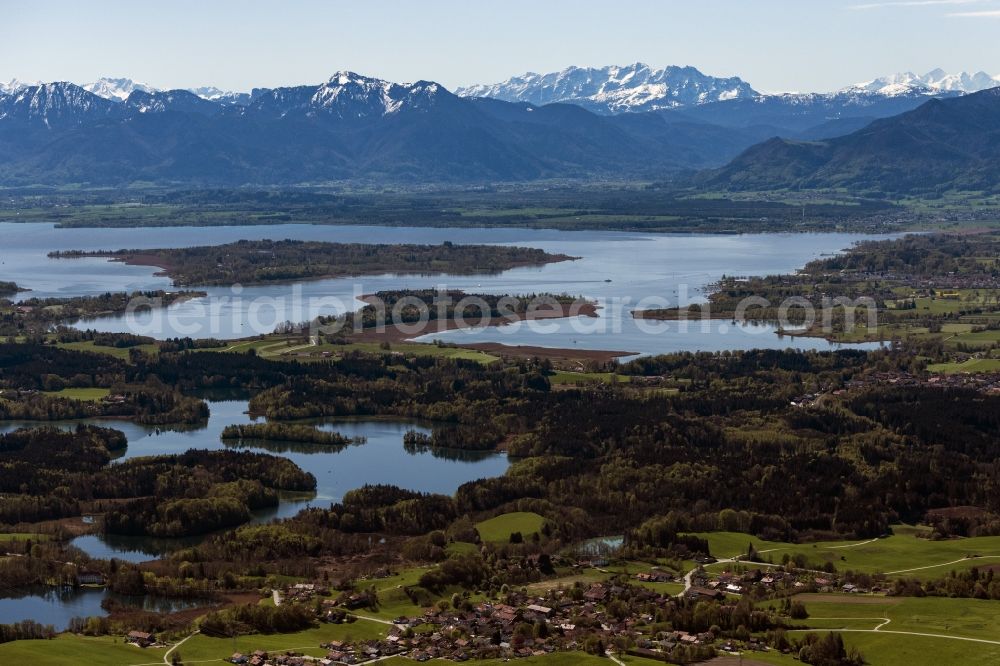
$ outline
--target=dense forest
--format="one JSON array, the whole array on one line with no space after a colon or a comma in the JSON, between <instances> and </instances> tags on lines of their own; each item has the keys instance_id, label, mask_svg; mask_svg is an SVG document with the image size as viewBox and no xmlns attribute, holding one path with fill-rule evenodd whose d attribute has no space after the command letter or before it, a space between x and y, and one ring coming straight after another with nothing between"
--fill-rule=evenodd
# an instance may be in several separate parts
<instances>
[{"instance_id":1,"label":"dense forest","mask_svg":"<svg viewBox=\"0 0 1000 666\"><path fill-rule=\"evenodd\" d=\"M514 296L463 292L459 290L433 289L380 291L364 297L365 305L358 310L333 317L321 317L318 321L321 333L327 341L335 342L352 332L360 333L378 326L398 326L423 322L430 323L434 330L445 330L460 326L497 325L508 324L522 319L561 316L594 316L596 306L592 302L565 294L540 293Z\"/></svg>"},{"instance_id":2,"label":"dense forest","mask_svg":"<svg viewBox=\"0 0 1000 666\"><path fill-rule=\"evenodd\" d=\"M215 387L251 389L250 410L276 422L309 417L376 415L420 417L440 423L429 439L411 436L408 445L489 450L503 441L511 454L522 457L506 476L467 484L450 500L455 515L498 510L518 501L577 510L588 519L564 522L563 531L582 534L638 525L656 515L673 515L679 531L718 528L723 510L743 511L740 528L770 538L798 539L808 535L875 536L893 521L918 519L939 506L972 504L1000 512L988 481L995 460L1000 396L979 394L972 390L870 385L808 407L790 405L798 395L838 389L878 371L909 371L913 360L903 352L826 352L758 351L711 354L683 354L643 359L622 366L618 372L640 378L673 377L683 388L672 394L625 385L553 391L543 362L484 366L478 363L427 357L373 356L352 353L322 362L270 361L253 355L200 351L144 356L120 368L127 383L151 379L179 389ZM39 362L30 354L7 361L3 377L26 377L19 367ZM936 415L967 407L960 424L940 425Z\"/></svg>"}]
</instances>

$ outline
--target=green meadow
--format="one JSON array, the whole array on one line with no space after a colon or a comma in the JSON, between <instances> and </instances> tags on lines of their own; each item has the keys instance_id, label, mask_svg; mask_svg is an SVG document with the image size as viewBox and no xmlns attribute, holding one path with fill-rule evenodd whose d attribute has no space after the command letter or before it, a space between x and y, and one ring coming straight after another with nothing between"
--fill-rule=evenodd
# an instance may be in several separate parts
<instances>
[{"instance_id":1,"label":"green meadow","mask_svg":"<svg viewBox=\"0 0 1000 666\"><path fill-rule=\"evenodd\" d=\"M893 666L940 666L944 664L1000 664L1000 602L971 599L860 596L832 594L805 594L795 597L806 605L810 618L796 624L804 628L793 633L840 631L847 645L859 648L869 664Z\"/></svg>"},{"instance_id":2,"label":"green meadow","mask_svg":"<svg viewBox=\"0 0 1000 666\"><path fill-rule=\"evenodd\" d=\"M79 342L57 343L58 347L66 349L96 353L114 357L128 361L130 353L131 348L125 348L95 345L93 341L81 341ZM137 349L147 354L154 354L158 353L158 346L154 344L146 344L133 347L131 349Z\"/></svg>"},{"instance_id":3,"label":"green meadow","mask_svg":"<svg viewBox=\"0 0 1000 666\"><path fill-rule=\"evenodd\" d=\"M45 392L46 395L84 401L97 401L102 399L109 394L109 390L105 388L66 388L58 391Z\"/></svg>"},{"instance_id":4,"label":"green meadow","mask_svg":"<svg viewBox=\"0 0 1000 666\"><path fill-rule=\"evenodd\" d=\"M544 518L536 513L526 512L514 512L504 514L476 524L476 528L482 540L489 542L507 542L512 534L519 531L526 540L532 534L540 531L544 522Z\"/></svg>"},{"instance_id":5,"label":"green meadow","mask_svg":"<svg viewBox=\"0 0 1000 666\"><path fill-rule=\"evenodd\" d=\"M440 358L470 360L485 364L493 363L499 359L495 356L472 349L421 343L392 343L387 350L376 342L356 342L345 344L322 344L318 345L302 344L300 340L276 336L269 336L263 339L235 341L226 348L206 349L202 351L220 351L238 353L244 353L252 350L260 356L266 358L279 358L286 355L299 360L320 360L338 357L347 352L361 352L375 354L386 354L397 353L406 356L431 356Z\"/></svg>"},{"instance_id":6,"label":"green meadow","mask_svg":"<svg viewBox=\"0 0 1000 666\"><path fill-rule=\"evenodd\" d=\"M751 542L763 560L780 563L784 555L804 554L809 563L818 567L830 561L839 571L851 570L892 575L910 575L918 577L937 578L944 576L952 569L965 569L984 564L1000 563L1000 537L982 537L936 541L918 537L919 529L907 526L893 526L894 535L874 540L829 542L798 544L765 541L745 534L728 532L704 533L698 535L708 539L713 557L729 558L745 554Z\"/></svg>"}]
</instances>

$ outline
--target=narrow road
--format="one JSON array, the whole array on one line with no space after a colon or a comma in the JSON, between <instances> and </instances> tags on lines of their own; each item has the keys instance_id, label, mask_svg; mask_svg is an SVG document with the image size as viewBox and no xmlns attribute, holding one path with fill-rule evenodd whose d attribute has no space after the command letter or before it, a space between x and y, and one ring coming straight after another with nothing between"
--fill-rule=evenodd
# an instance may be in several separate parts
<instances>
[{"instance_id":1,"label":"narrow road","mask_svg":"<svg viewBox=\"0 0 1000 666\"><path fill-rule=\"evenodd\" d=\"M829 549L839 549L852 548L866 545L872 543L879 541L877 538L862 542L853 544L842 545L836 546L830 546Z\"/></svg>"},{"instance_id":2,"label":"narrow road","mask_svg":"<svg viewBox=\"0 0 1000 666\"><path fill-rule=\"evenodd\" d=\"M965 557L949 562L938 564L912 568L902 570L887 572L887 575L891 575L936 568L967 562L971 560L988 559L995 559L1000 558L1000 555L986 555L982 556Z\"/></svg>"},{"instance_id":3,"label":"narrow road","mask_svg":"<svg viewBox=\"0 0 1000 666\"><path fill-rule=\"evenodd\" d=\"M683 579L684 581L684 588L682 592L678 593L675 597L679 598L684 596L693 586L692 580L693 576L702 565L699 565L686 573ZM707 566L718 564L732 563L738 560L731 558L721 559Z\"/></svg>"},{"instance_id":4,"label":"narrow road","mask_svg":"<svg viewBox=\"0 0 1000 666\"><path fill-rule=\"evenodd\" d=\"M394 622L390 621L363 615L359 615L355 613L350 613L355 617L360 620L368 621L390 626L397 626Z\"/></svg>"},{"instance_id":5,"label":"narrow road","mask_svg":"<svg viewBox=\"0 0 1000 666\"><path fill-rule=\"evenodd\" d=\"M888 630L881 629L887 622L874 629L838 629L828 630L840 633L872 633L924 637L951 640L956 640L1000 646L1000 641L940 634L904 631ZM789 632L801 633L802 632L815 632L818 630L812 629L804 629L800 630L789 630Z\"/></svg>"},{"instance_id":6,"label":"narrow road","mask_svg":"<svg viewBox=\"0 0 1000 666\"><path fill-rule=\"evenodd\" d=\"M169 658L170 654L174 652L178 648L190 639L200 632L196 629L194 632L185 638L180 641L176 643L165 652L163 658L163 663L170 666L170 662Z\"/></svg>"}]
</instances>

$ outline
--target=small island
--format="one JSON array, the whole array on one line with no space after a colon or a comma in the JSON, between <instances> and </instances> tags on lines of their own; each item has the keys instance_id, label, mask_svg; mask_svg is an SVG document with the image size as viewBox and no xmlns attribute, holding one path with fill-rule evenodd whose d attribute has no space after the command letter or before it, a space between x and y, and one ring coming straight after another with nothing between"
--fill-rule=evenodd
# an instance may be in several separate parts
<instances>
[{"instance_id":1,"label":"small island","mask_svg":"<svg viewBox=\"0 0 1000 666\"><path fill-rule=\"evenodd\" d=\"M323 431L313 426L288 424L284 423L262 423L258 424L228 425L224 428L221 435L221 440L233 440L248 439L266 441L274 441L303 443L342 448L347 446L363 444L366 440L362 437L350 438L336 432Z\"/></svg>"},{"instance_id":2,"label":"small island","mask_svg":"<svg viewBox=\"0 0 1000 666\"><path fill-rule=\"evenodd\" d=\"M99 251L58 251L48 254L52 258L103 257L133 265L156 266L178 286L205 285L263 284L392 273L428 274L446 273L459 274L496 273L518 267L533 266L577 259L563 254L551 254L539 249L488 245L458 245L448 242L438 245L401 244L397 245L351 244L312 241L274 240L241 241L224 245L169 249Z\"/></svg>"},{"instance_id":3,"label":"small island","mask_svg":"<svg viewBox=\"0 0 1000 666\"><path fill-rule=\"evenodd\" d=\"M9 281L0 281L0 297L8 297L16 294L22 291L27 291L19 286L15 282Z\"/></svg>"}]
</instances>

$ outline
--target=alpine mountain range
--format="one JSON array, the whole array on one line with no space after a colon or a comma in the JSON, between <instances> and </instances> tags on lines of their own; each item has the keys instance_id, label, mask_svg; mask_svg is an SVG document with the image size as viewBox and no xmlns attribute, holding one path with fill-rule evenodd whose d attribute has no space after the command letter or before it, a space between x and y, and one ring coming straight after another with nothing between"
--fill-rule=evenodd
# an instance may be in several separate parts
<instances>
[{"instance_id":1,"label":"alpine mountain range","mask_svg":"<svg viewBox=\"0 0 1000 666\"><path fill-rule=\"evenodd\" d=\"M448 90L431 80L402 85L350 72L338 72L323 84L255 89L246 94L209 87L162 91L126 78L106 78L82 85L66 82L0 84L0 183L9 186L80 184L116 186L139 181L183 185L256 185L345 181L465 183L550 179L641 178L653 180L676 179L723 189L846 186L863 190L900 191L961 187L970 175L995 169L998 142L981 139L997 134L1000 78L982 72L950 74L940 70L883 77L828 93L762 93L738 77L713 77L691 67L654 68L640 64L595 68L572 67L556 73L520 75L499 83ZM947 156L954 169L921 173L923 155Z\"/></svg>"}]
</instances>

